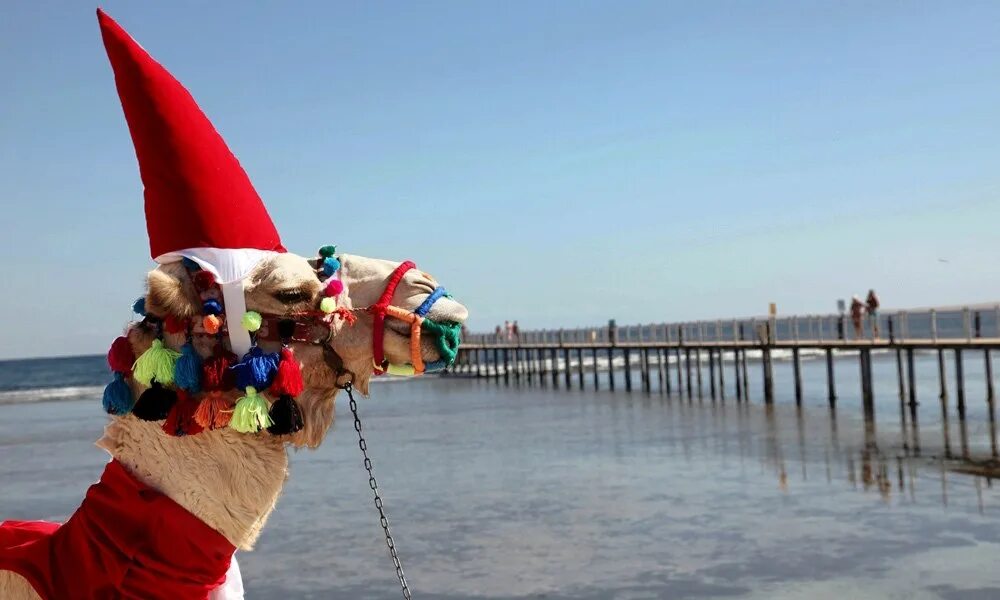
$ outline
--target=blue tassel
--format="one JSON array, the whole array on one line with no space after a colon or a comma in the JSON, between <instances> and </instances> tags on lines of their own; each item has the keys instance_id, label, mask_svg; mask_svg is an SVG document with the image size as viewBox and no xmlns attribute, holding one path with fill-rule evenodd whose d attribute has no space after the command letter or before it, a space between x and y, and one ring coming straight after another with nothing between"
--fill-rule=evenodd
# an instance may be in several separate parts
<instances>
[{"instance_id":1,"label":"blue tassel","mask_svg":"<svg viewBox=\"0 0 1000 600\"><path fill-rule=\"evenodd\" d=\"M108 414L115 415L122 415L130 413L133 407L134 403L131 391L121 372L115 372L113 381L106 386L103 396L103 405L104 409Z\"/></svg>"},{"instance_id":2,"label":"blue tassel","mask_svg":"<svg viewBox=\"0 0 1000 600\"><path fill-rule=\"evenodd\" d=\"M145 303L145 297L139 297L133 304L132 308L133 312L141 316L146 316Z\"/></svg>"},{"instance_id":3,"label":"blue tassel","mask_svg":"<svg viewBox=\"0 0 1000 600\"><path fill-rule=\"evenodd\" d=\"M185 390L192 394L197 394L200 390L200 380L202 361L200 356L189 340L181 349L181 355L175 364L174 377L174 383L177 388Z\"/></svg>"},{"instance_id":4,"label":"blue tassel","mask_svg":"<svg viewBox=\"0 0 1000 600\"><path fill-rule=\"evenodd\" d=\"M218 300L214 299L209 299L204 301L203 306L203 315L218 315L222 313L222 305Z\"/></svg>"},{"instance_id":5,"label":"blue tassel","mask_svg":"<svg viewBox=\"0 0 1000 600\"><path fill-rule=\"evenodd\" d=\"M324 274L327 276L332 276L336 271L340 269L341 265L340 261L333 257L326 257L323 262L322 266Z\"/></svg>"},{"instance_id":6,"label":"blue tassel","mask_svg":"<svg viewBox=\"0 0 1000 600\"><path fill-rule=\"evenodd\" d=\"M231 367L235 374L237 388L242 389L253 387L259 391L267 388L271 383L278 369L279 353L267 353L255 346L242 358L241 362Z\"/></svg>"}]
</instances>

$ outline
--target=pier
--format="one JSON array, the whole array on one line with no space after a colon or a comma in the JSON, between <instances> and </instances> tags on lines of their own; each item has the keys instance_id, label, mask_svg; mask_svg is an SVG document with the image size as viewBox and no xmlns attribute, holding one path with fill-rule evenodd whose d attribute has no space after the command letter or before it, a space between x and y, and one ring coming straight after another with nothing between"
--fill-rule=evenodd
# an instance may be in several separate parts
<instances>
[{"instance_id":1,"label":"pier","mask_svg":"<svg viewBox=\"0 0 1000 600\"><path fill-rule=\"evenodd\" d=\"M724 400L731 390L736 401L748 401L757 394L749 388L748 368L761 369L760 398L766 403L774 402L776 356L787 358L792 374L793 394L797 405L803 402L802 357L805 352L826 358L826 399L833 407L837 400L837 358L854 357L857 361L861 396L866 414L874 414L875 402L872 365L872 353L895 354L899 404L914 406L929 392L946 406L949 400L946 355L954 361L955 406L960 416L965 413L966 393L965 360L983 360L985 393L992 419L995 395L991 352L1000 347L1000 304L887 312L874 319L865 319L861 336L857 335L847 315L802 316L720 320L706 322L618 326L613 319L604 327L519 332L517 336L486 334L467 334L451 373L493 379L507 383L536 383L557 386L600 389L599 372L607 373L605 385L612 390L652 392L654 386L663 393ZM914 353L936 353L938 387L934 390L918 390Z\"/></svg>"}]
</instances>

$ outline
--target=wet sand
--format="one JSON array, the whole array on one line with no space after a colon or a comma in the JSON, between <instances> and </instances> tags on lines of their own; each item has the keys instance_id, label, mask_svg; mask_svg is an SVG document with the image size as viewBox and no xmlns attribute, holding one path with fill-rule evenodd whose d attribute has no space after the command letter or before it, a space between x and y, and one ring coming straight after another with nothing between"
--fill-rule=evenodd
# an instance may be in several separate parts
<instances>
[{"instance_id":1,"label":"wet sand","mask_svg":"<svg viewBox=\"0 0 1000 600\"><path fill-rule=\"evenodd\" d=\"M488 381L441 379L375 386L372 399L361 402L372 455L411 587L418 598L467 599L841 598L1000 598L1000 573L993 567L1000 552L1000 492L987 478L961 472L991 464L990 431L981 399L970 398L970 420L962 427L952 416L946 448L933 379L923 380L917 428L901 419L891 363L879 361L876 422L866 424L851 380L854 363L845 361L837 411L827 409L821 364L806 363L807 399L804 409L795 408L785 368L777 368L779 401L775 406L671 398L658 394L503 387ZM293 452L289 484L255 551L238 554L249 598L390 599L400 597L370 495L346 402L338 401L338 422L321 450ZM97 400L0 405L0 517L64 519L100 471L106 456L93 445L105 420ZM919 367L923 377L934 373L930 364Z\"/></svg>"}]
</instances>

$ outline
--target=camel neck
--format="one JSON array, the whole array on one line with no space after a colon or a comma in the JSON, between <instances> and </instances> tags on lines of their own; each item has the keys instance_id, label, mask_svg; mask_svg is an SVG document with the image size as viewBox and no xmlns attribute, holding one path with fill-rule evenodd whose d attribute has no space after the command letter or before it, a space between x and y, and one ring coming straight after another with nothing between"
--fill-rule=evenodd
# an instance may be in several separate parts
<instances>
[{"instance_id":1,"label":"camel neck","mask_svg":"<svg viewBox=\"0 0 1000 600\"><path fill-rule=\"evenodd\" d=\"M273 510L287 476L287 453L281 441L266 435L245 435L227 428L204 432L196 436L172 437L163 432L159 424L129 416L113 419L96 445L104 448L138 480L165 495L222 535L238 548L251 549L267 518Z\"/></svg>"}]
</instances>

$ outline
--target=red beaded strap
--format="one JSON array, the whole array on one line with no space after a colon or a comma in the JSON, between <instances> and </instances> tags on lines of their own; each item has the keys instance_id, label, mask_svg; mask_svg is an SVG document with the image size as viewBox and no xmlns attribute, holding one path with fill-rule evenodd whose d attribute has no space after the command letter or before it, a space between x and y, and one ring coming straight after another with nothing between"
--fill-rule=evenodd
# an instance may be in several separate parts
<instances>
[{"instance_id":1,"label":"red beaded strap","mask_svg":"<svg viewBox=\"0 0 1000 600\"><path fill-rule=\"evenodd\" d=\"M377 303L368 309L373 316L373 356L376 374L384 374L384 322L387 310L390 304L395 291L405 274L416 267L415 263L411 261L405 261L396 268L389 278L385 290Z\"/></svg>"}]
</instances>

